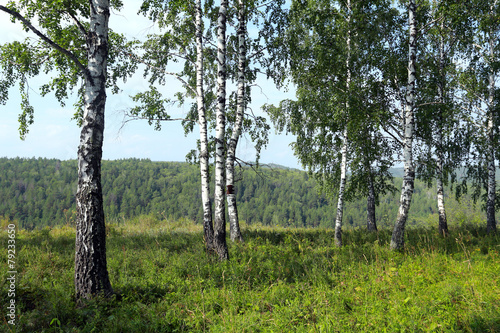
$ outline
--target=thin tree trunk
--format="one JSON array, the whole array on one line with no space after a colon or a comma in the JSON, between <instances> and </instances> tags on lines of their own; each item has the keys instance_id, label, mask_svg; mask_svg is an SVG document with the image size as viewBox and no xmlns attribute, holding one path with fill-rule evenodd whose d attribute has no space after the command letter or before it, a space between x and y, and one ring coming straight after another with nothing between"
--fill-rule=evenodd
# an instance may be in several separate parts
<instances>
[{"instance_id":1,"label":"thin tree trunk","mask_svg":"<svg viewBox=\"0 0 500 333\"><path fill-rule=\"evenodd\" d=\"M443 172L442 171L442 155L438 153L438 162L437 169L438 167L437 180L437 199L439 219L439 233L444 236L447 236L449 232L448 230L447 219L444 200Z\"/></svg>"},{"instance_id":2,"label":"thin tree trunk","mask_svg":"<svg viewBox=\"0 0 500 333\"><path fill-rule=\"evenodd\" d=\"M437 169L438 167L437 182L437 199L439 219L439 233L444 236L447 236L449 232L448 230L447 219L444 200L444 189L443 182L442 163L440 158L438 156L438 164Z\"/></svg>"},{"instance_id":3,"label":"thin tree trunk","mask_svg":"<svg viewBox=\"0 0 500 333\"><path fill-rule=\"evenodd\" d=\"M228 215L230 222L230 239L233 241L243 241L239 224L235 190L234 179L234 169L236 149L241 132L245 106L245 70L246 56L245 33L246 29L245 12L244 4L243 0L239 0L239 4L238 19L239 23L238 32L239 51L238 64L238 79L237 108L236 117L231 138L229 142L228 147L226 166L227 193L228 211Z\"/></svg>"},{"instance_id":4,"label":"thin tree trunk","mask_svg":"<svg viewBox=\"0 0 500 333\"><path fill-rule=\"evenodd\" d=\"M341 174L338 198L336 219L335 226L335 242L338 247L342 247L342 224L343 214L344 196L346 181L347 157L347 145L348 141L347 120L343 132L343 141L341 155ZM351 31L349 26L347 33L347 54L346 67L347 71L346 82L346 91L349 93L351 81L350 56ZM351 2L348 0L347 3L348 11L347 24L350 25L351 15ZM347 99L345 107L345 112L348 116L350 106L349 99L349 95L347 95Z\"/></svg>"},{"instance_id":5,"label":"thin tree trunk","mask_svg":"<svg viewBox=\"0 0 500 333\"><path fill-rule=\"evenodd\" d=\"M495 74L491 63L490 65L488 100L488 123L487 127L488 143L487 161L488 167L488 188L486 208L487 214L487 233L496 232L495 206L496 196L496 187L495 174L496 170L495 161L495 146L494 142L495 132L495 116L494 105L495 83ZM490 58L492 63L495 55L494 50L495 45L493 33L490 33Z\"/></svg>"},{"instance_id":6,"label":"thin tree trunk","mask_svg":"<svg viewBox=\"0 0 500 333\"><path fill-rule=\"evenodd\" d=\"M402 250L404 247L404 233L414 187L415 172L414 170L412 149L414 130L414 103L416 76L415 70L416 54L416 37L417 33L416 24L416 5L415 0L409 0L409 21L410 29L409 52L408 77L408 82L406 100L406 109L404 113L404 138L403 142L404 174L400 200L400 205L396 222L394 228L391 240L391 249L396 250Z\"/></svg>"},{"instance_id":7,"label":"thin tree trunk","mask_svg":"<svg viewBox=\"0 0 500 333\"><path fill-rule=\"evenodd\" d=\"M344 196L346 181L347 156L347 124L342 135L344 135L342 148L341 167L341 175L337 206L337 210L335 226L335 242L338 247L342 247L342 224L343 214Z\"/></svg>"},{"instance_id":8,"label":"thin tree trunk","mask_svg":"<svg viewBox=\"0 0 500 333\"><path fill-rule=\"evenodd\" d=\"M441 35L440 46L440 60L439 64L440 76L440 81L438 89L439 99L440 100L437 136L437 173L436 177L437 189L437 200L439 219L439 223L438 227L440 235L447 236L448 234L448 230L447 219L444 200L443 173L443 133L442 135L443 128L442 124L443 120L442 110L445 100L445 81L444 68L445 64L444 43L443 37ZM441 22L441 29L444 29L444 22Z\"/></svg>"},{"instance_id":9,"label":"thin tree trunk","mask_svg":"<svg viewBox=\"0 0 500 333\"><path fill-rule=\"evenodd\" d=\"M225 126L226 70L226 26L227 0L221 0L220 4L218 26L218 88L217 97L218 101L216 113L216 159L215 182L215 196L214 233L214 248L221 260L228 260L229 256L226 241L225 199L225 185L226 181L225 174Z\"/></svg>"},{"instance_id":10,"label":"thin tree trunk","mask_svg":"<svg viewBox=\"0 0 500 333\"><path fill-rule=\"evenodd\" d=\"M377 231L376 218L376 213L375 215L376 210L375 203L375 193L373 181L371 168L369 168L370 175L369 176L368 192L367 203L367 230L370 231Z\"/></svg>"},{"instance_id":11,"label":"thin tree trunk","mask_svg":"<svg viewBox=\"0 0 500 333\"><path fill-rule=\"evenodd\" d=\"M204 63L203 62L203 47L202 24L202 9L201 0L196 0L196 44L197 52L196 75L197 106L198 112L198 117L200 136L200 153L199 157L201 180L201 190L203 210L203 224L205 245L208 253L211 253L214 249L213 240L214 236L212 216L211 200L209 194L209 156L207 130L207 122L205 112L203 80Z\"/></svg>"},{"instance_id":12,"label":"thin tree trunk","mask_svg":"<svg viewBox=\"0 0 500 333\"><path fill-rule=\"evenodd\" d=\"M87 41L88 53L88 71L85 77L84 113L78 153L78 187L76 197L77 212L75 262L75 288L77 300L87 299L96 294L101 293L109 297L113 292L107 271L106 248L106 237L101 180L101 166L106 96L106 64L108 53L108 34L109 0L91 0L90 5L90 23Z\"/></svg>"}]
</instances>

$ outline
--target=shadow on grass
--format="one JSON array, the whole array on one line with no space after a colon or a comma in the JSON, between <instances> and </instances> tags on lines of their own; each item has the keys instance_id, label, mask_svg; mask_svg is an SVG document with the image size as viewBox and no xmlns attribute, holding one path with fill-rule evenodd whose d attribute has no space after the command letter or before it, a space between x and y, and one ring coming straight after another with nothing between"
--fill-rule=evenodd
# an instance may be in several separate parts
<instances>
[{"instance_id":1,"label":"shadow on grass","mask_svg":"<svg viewBox=\"0 0 500 333\"><path fill-rule=\"evenodd\" d=\"M85 308L74 308L73 290L68 291L70 282L56 284L58 290L47 290L42 284L35 286L34 282L22 281L31 285L17 289L18 305L22 316L20 332L30 332L35 328L47 331L68 331L75 327L82 331L104 331L109 332L132 331L189 331L188 324L169 313L171 305L170 293L184 302L185 295L198 295L202 288L209 288L252 291L267 288L278 281L291 285L297 282L315 284L331 288L342 283L351 263L362 262L369 264L377 260L395 257L401 258L434 252L452 254L479 248L478 255L498 250L499 235L487 235L484 229L466 226L451 231L451 236L444 238L434 229L407 229L406 250L403 254L394 254L388 249L392 230L385 229L375 233L369 233L364 230L348 230L343 233L344 248L335 248L334 230L316 229L251 228L244 230L245 243L230 243L231 262L221 263L208 258L204 252L202 233L182 232L164 232L127 235L118 233L110 233L108 240L108 250L111 256L116 257L115 272L127 277L114 287L119 296L108 300L97 300L89 302ZM68 234L53 235L43 230L24 234L20 243L27 251L35 252L30 260L36 260L36 255L47 251L58 252L66 259L74 254L74 235ZM500 326L500 319L484 319L479 317L467 322L465 330L480 332L496 331ZM1 303L6 304L7 294L4 290L0 295ZM122 326L109 324L119 319L125 322ZM65 266L57 265L57 269L71 269L65 259ZM156 283L158 274L164 275L161 283ZM156 306L162 309L153 311Z\"/></svg>"},{"instance_id":2,"label":"shadow on grass","mask_svg":"<svg viewBox=\"0 0 500 333\"><path fill-rule=\"evenodd\" d=\"M485 333L490 332L495 333L500 332L500 317L494 318L483 318L476 315L470 322L466 323L459 323L458 327L461 331L470 332Z\"/></svg>"},{"instance_id":3,"label":"shadow on grass","mask_svg":"<svg viewBox=\"0 0 500 333\"><path fill-rule=\"evenodd\" d=\"M481 247L483 252L488 253L486 249L496 247L500 242L500 233L494 234L488 234L485 227L479 227L471 225L465 225L451 230L447 238L439 234L437 228L410 228L405 231L405 255L418 255L425 251L430 252L440 252L448 254L460 253L464 251L464 247ZM275 230L264 228L266 229L252 229L244 230L245 239L262 244L282 245L288 242L300 244L305 243L312 247L325 247L336 248L334 240L334 229L283 229ZM363 229L343 231L342 238L345 249L357 249L368 251L376 245L382 247L389 248L392 233L392 229L383 229L377 232L368 232Z\"/></svg>"},{"instance_id":4,"label":"shadow on grass","mask_svg":"<svg viewBox=\"0 0 500 333\"><path fill-rule=\"evenodd\" d=\"M169 293L173 291L170 288L156 285L136 286L131 284L127 284L114 291L117 293L117 299L122 302L129 303L140 302L147 305L156 303L165 297Z\"/></svg>"},{"instance_id":5,"label":"shadow on grass","mask_svg":"<svg viewBox=\"0 0 500 333\"><path fill-rule=\"evenodd\" d=\"M485 227L481 227L470 225L465 225L450 230L450 234L447 238L440 235L436 228L411 228L406 230L406 237L405 241L406 253L413 253L407 250L417 248L432 251L443 251L447 253L457 253L464 249L456 243L461 243L466 246L497 246L500 241L500 233L494 234L488 234ZM163 231L156 234L148 233L146 229L143 234L136 234L128 235L118 232L112 227L108 230L107 237L108 247L119 246L133 249L153 247L160 247L168 252L175 253L180 253L190 249L204 246L202 233L176 231L168 232ZM334 240L334 230L330 229L260 228L252 227L243 230L245 239L256 244L265 244L279 246L291 241L310 244L312 246L325 247L335 247ZM34 248L39 248L44 251L48 249L62 254L68 253L69 249L74 249L74 234L65 234L53 236L48 228L32 231L19 240L19 244ZM343 242L345 247L369 247L375 244L389 247L392 229L383 229L377 232L368 232L363 229L343 231Z\"/></svg>"}]
</instances>

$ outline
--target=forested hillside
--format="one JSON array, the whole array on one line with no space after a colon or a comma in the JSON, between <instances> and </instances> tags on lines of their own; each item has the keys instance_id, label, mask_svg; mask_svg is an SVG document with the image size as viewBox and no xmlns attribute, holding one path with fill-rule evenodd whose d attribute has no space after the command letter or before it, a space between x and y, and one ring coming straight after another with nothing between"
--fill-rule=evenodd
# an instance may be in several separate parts
<instances>
[{"instance_id":1,"label":"forested hillside","mask_svg":"<svg viewBox=\"0 0 500 333\"><path fill-rule=\"evenodd\" d=\"M201 224L202 216L199 170L197 166L179 162L156 162L140 159L127 159L114 161L103 161L102 176L105 210L108 221L117 222L143 214L153 214L160 218L177 218L185 217ZM62 224L73 224L75 219L75 199L77 176L77 161L61 161L53 159L0 158L0 215L18 221L21 227L29 229ZM248 167L237 171L237 197L240 218L248 224L261 223L265 225L273 225L299 227L333 227L335 219L335 198L330 200L319 194L314 180L306 172L273 167L256 169L258 173ZM409 225L424 224L436 219L436 211L435 191L417 180ZM382 227L392 226L397 214L399 194L383 196L377 209L377 224ZM366 198L347 204L345 214L346 227L366 226ZM479 207L473 207L467 198L460 203L461 215L464 209L478 216ZM450 198L449 204L451 216L459 205ZM395 184L398 189L401 185L401 178L395 178Z\"/></svg>"}]
</instances>

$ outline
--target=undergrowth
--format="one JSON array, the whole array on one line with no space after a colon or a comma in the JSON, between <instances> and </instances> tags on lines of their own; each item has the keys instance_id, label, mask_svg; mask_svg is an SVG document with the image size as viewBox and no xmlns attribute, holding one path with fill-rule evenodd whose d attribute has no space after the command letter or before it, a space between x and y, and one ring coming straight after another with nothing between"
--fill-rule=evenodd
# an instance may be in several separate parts
<instances>
[{"instance_id":1,"label":"undergrowth","mask_svg":"<svg viewBox=\"0 0 500 333\"><path fill-rule=\"evenodd\" d=\"M229 243L230 261L221 263L205 254L201 227L187 220L171 222L142 216L124 224L107 226L107 250L109 275L116 294L110 299L97 298L80 307L75 307L73 278L75 229L67 227L17 232L17 249L16 332L335 332L500 332L500 248L498 235L487 235L480 226L463 224L451 227L451 236L444 238L433 228L408 230L405 251L401 253L389 251L390 229L368 234L365 230L348 230L343 233L345 247L335 248L333 230L268 228L259 226L243 227L245 243ZM0 296L4 332L16 331L7 322L5 303L10 302L7 293L7 261L4 253L0 262L2 277ZM0 238L3 249L7 248L7 231L1 231Z\"/></svg>"}]
</instances>

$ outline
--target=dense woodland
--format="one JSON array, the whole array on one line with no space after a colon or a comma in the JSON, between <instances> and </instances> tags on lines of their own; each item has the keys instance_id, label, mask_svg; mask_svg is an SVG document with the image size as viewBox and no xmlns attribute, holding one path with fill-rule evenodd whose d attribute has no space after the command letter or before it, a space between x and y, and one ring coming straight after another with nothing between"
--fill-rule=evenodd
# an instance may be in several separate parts
<instances>
[{"instance_id":1,"label":"dense woodland","mask_svg":"<svg viewBox=\"0 0 500 333\"><path fill-rule=\"evenodd\" d=\"M102 175L104 202L107 222L116 224L141 215L152 215L159 219L177 220L183 217L202 224L203 212L200 202L198 168L194 165L178 162L154 162L143 159L126 159L114 161L103 161ZM336 198L330 198L320 193L315 181L307 172L275 166L256 168L243 168L238 171L238 189L236 194L241 220L248 224L289 227L334 227ZM62 161L52 159L0 158L0 215L17 221L22 228L31 229L64 224L75 225L75 196L77 180L76 160ZM417 180L409 226L437 227L437 211L434 186L429 188L422 182ZM377 212L377 225L386 228L391 227L397 213L397 194L387 194L381 197ZM345 216L347 228L357 227L366 228L366 198L360 198L346 205ZM484 213L480 213L480 204L474 205L468 196L459 203L452 201L451 206L462 214L464 209L472 216L484 218ZM400 186L402 178L395 178L395 185ZM402 170L394 169L394 173L399 176Z\"/></svg>"}]
</instances>

